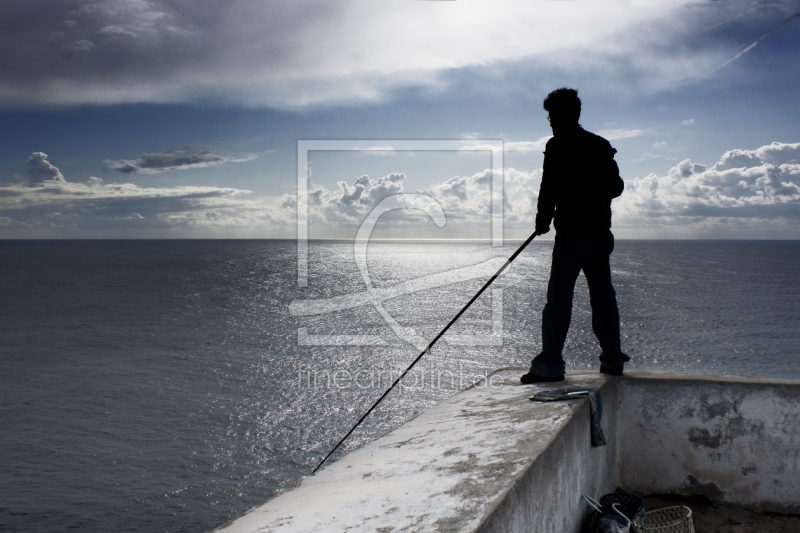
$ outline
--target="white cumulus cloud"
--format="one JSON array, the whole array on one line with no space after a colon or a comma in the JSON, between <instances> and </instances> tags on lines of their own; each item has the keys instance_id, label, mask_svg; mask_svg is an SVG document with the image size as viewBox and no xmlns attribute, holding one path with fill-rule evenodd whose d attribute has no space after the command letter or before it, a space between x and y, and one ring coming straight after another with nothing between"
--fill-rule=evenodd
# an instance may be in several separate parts
<instances>
[{"instance_id":1,"label":"white cumulus cloud","mask_svg":"<svg viewBox=\"0 0 800 533\"><path fill-rule=\"evenodd\" d=\"M322 228L328 225L346 225L356 229L380 201L388 196L405 193L423 194L435 200L442 208L447 220L446 229L438 235L448 232L447 237L471 237L470 228L481 227L485 229L490 227L492 203L492 169L486 169L475 174L444 179L423 190L410 191L405 188L407 177L402 173L392 173L376 178L365 175L354 179L352 183L344 181L337 183L337 187L332 189L322 186L311 187L309 191L309 221L311 228ZM510 168L504 170L504 218L507 224L516 227L532 227L541 175L540 171L528 172ZM384 215L388 226L397 228L425 224L427 214L407 209L403 214ZM282 207L294 215L296 207L295 197L285 194L281 200Z\"/></svg>"},{"instance_id":2,"label":"white cumulus cloud","mask_svg":"<svg viewBox=\"0 0 800 533\"><path fill-rule=\"evenodd\" d=\"M615 215L624 223L665 224L686 223L731 218L751 219L761 224L765 219L800 222L800 143L775 143L752 150L733 149L723 154L720 160L710 167L686 159L661 176L654 174L626 181L626 189L622 197L614 203Z\"/></svg>"}]
</instances>

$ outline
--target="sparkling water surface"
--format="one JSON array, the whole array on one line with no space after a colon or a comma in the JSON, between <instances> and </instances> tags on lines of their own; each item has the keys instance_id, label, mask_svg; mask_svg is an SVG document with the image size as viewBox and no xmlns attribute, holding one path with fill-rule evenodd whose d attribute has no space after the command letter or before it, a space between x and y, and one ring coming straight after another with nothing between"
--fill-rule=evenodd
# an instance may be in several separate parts
<instances>
[{"instance_id":1,"label":"sparkling water surface","mask_svg":"<svg viewBox=\"0 0 800 533\"><path fill-rule=\"evenodd\" d=\"M419 351L396 336L373 305L322 315L298 317L288 313L292 300L321 299L365 290L365 284L354 262L352 243L330 241L310 243L308 288L297 288L296 245L293 241L1 241L0 254L0 531L205 531L235 517L307 474ZM633 358L629 367L800 379L800 241L618 241L612 262L622 321L623 349ZM502 291L502 345L456 346L441 342L349 440L345 452L381 435L497 367L526 366L539 349L539 328L553 244L535 241L494 285ZM373 286L382 287L512 254L514 242L500 248L469 242L373 242L369 246L368 267ZM475 279L397 297L384 303L385 310L401 325L430 340L485 281ZM577 283L573 321L565 350L568 369L595 369L599 350L591 331L587 290L582 276ZM487 336L499 322L491 301L500 294L488 290L452 329L455 334ZM384 338L383 346L298 346L298 327L313 335L370 335Z\"/></svg>"}]
</instances>

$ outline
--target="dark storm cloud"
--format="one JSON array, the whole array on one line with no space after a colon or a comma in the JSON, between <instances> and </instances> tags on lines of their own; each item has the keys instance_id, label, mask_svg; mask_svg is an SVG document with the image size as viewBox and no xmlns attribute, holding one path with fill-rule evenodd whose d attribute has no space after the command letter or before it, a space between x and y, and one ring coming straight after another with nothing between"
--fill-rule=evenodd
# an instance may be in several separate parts
<instances>
[{"instance_id":1,"label":"dark storm cloud","mask_svg":"<svg viewBox=\"0 0 800 533\"><path fill-rule=\"evenodd\" d=\"M111 168L125 174L138 173L154 173L169 170L199 168L219 165L229 162L239 162L251 159L255 156L243 156L239 157L215 154L206 148L195 146L184 146L157 153L144 153L138 158L134 160L106 160L105 163Z\"/></svg>"}]
</instances>

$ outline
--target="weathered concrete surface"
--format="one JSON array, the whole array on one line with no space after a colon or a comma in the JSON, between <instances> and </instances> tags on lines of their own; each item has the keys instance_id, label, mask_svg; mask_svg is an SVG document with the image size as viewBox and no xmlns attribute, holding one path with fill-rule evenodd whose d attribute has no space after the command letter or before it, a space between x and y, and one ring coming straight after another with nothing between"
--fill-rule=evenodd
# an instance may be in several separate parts
<instances>
[{"instance_id":1,"label":"weathered concrete surface","mask_svg":"<svg viewBox=\"0 0 800 533\"><path fill-rule=\"evenodd\" d=\"M520 371L503 371L490 381L500 387L473 388L453 396L381 438L353 452L260 507L216 531L228 533L301 531L440 532L561 532L576 531L587 510L579 494L601 494L614 490L616 479L616 413L614 407L616 380L593 373L571 374L566 382L531 386L519 385ZM605 447L591 448L588 400L542 403L528 400L536 391L567 386L602 387L605 408L602 426L610 443Z\"/></svg>"},{"instance_id":2,"label":"weathered concrete surface","mask_svg":"<svg viewBox=\"0 0 800 533\"><path fill-rule=\"evenodd\" d=\"M765 511L800 513L800 382L734 377L683 375L660 373L630 372L620 380L619 419L620 486L646 494L702 495L710 499L740 504Z\"/></svg>"},{"instance_id":3,"label":"weathered concrete surface","mask_svg":"<svg viewBox=\"0 0 800 533\"><path fill-rule=\"evenodd\" d=\"M519 371L502 371L491 381L499 387L474 388L453 396L381 438L348 455L260 507L217 531L231 533L302 531L441 532L504 532L577 533L588 508L580 499L581 493L599 496L619 487L644 494L700 495L765 511L800 513L800 382L632 371L621 378L610 378L594 373L569 373L567 382L529 386L518 384ZM569 386L601 387L604 405L603 426L609 445L591 449L588 400L548 403L528 401L536 391Z\"/></svg>"}]
</instances>

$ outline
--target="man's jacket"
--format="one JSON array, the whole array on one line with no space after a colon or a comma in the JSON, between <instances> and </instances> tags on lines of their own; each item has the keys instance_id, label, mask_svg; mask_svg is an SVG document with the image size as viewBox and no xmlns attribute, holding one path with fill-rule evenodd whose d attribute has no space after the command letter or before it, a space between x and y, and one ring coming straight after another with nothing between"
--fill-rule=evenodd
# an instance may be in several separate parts
<instances>
[{"instance_id":1,"label":"man's jacket","mask_svg":"<svg viewBox=\"0 0 800 533\"><path fill-rule=\"evenodd\" d=\"M553 218L556 231L560 233L597 233L607 231L611 226L611 200L621 195L624 187L614 155L616 151L606 139L577 127L564 133L560 133L549 140L546 146L542 178L537 207L536 230L541 233L548 229Z\"/></svg>"}]
</instances>

